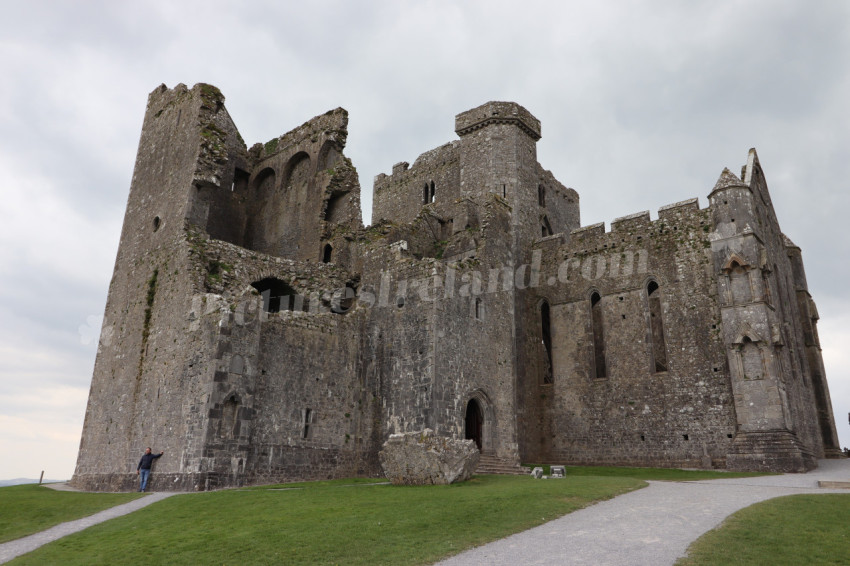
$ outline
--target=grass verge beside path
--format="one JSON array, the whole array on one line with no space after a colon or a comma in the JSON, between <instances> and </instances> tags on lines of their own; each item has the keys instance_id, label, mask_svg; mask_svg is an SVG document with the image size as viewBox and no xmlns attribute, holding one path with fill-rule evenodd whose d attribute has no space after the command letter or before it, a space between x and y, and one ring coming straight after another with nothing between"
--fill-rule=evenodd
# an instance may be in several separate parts
<instances>
[{"instance_id":1,"label":"grass verge beside path","mask_svg":"<svg viewBox=\"0 0 850 566\"><path fill-rule=\"evenodd\" d=\"M13 564L113 564L126 562L127 558L144 556L147 563L160 564L424 564L537 525L590 504L646 485L634 478L575 477L568 480L537 481L525 476L483 476L452 486L396 487L388 485L370 485L364 479L281 485L279 489L260 488L179 495L64 538L17 559Z\"/></svg>"},{"instance_id":2,"label":"grass verge beside path","mask_svg":"<svg viewBox=\"0 0 850 566\"><path fill-rule=\"evenodd\" d=\"M581 476L614 477L627 477L645 480L666 481L695 481L715 479L727 479L773 475L778 474L767 472L730 472L718 470L688 470L669 468L614 467L604 466L565 466L566 477ZM533 467L538 466L542 467L546 475L550 474L550 465L530 464L523 464L530 472Z\"/></svg>"},{"instance_id":3,"label":"grass verge beside path","mask_svg":"<svg viewBox=\"0 0 850 566\"><path fill-rule=\"evenodd\" d=\"M0 543L7 542L45 530L60 523L78 519L135 499L142 495L134 493L120 494L86 493L58 491L35 484L26 484L0 488Z\"/></svg>"},{"instance_id":4,"label":"grass verge beside path","mask_svg":"<svg viewBox=\"0 0 850 566\"><path fill-rule=\"evenodd\" d=\"M677 561L676 566L740 565L798 565L803 564L846 565L850 553L850 494L816 494L786 496L762 502L741 510L732 515L718 528L702 536L689 547L687 557Z\"/></svg>"}]
</instances>

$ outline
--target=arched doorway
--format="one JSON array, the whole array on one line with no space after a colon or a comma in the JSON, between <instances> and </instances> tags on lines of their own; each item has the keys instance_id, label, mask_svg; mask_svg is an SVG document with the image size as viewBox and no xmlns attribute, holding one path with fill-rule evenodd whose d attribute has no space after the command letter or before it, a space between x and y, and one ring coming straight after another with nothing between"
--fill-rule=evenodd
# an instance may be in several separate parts
<instances>
[{"instance_id":1,"label":"arched doorway","mask_svg":"<svg viewBox=\"0 0 850 566\"><path fill-rule=\"evenodd\" d=\"M470 399L467 405L465 420L465 438L474 440L477 447L480 452L482 449L482 439L483 417L483 413L477 399Z\"/></svg>"}]
</instances>

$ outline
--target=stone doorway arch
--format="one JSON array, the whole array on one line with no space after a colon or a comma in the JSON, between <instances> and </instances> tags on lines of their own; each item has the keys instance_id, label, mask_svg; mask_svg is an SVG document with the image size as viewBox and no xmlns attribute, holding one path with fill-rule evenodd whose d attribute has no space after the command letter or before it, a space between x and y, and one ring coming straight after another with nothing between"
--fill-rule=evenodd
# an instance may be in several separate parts
<instances>
[{"instance_id":1,"label":"stone doorway arch","mask_svg":"<svg viewBox=\"0 0 850 566\"><path fill-rule=\"evenodd\" d=\"M476 390L467 396L463 408L463 423L464 439L473 439L481 453L490 453L495 451L493 410L489 398L482 390Z\"/></svg>"},{"instance_id":2,"label":"stone doorway arch","mask_svg":"<svg viewBox=\"0 0 850 566\"><path fill-rule=\"evenodd\" d=\"M470 399L467 405L465 417L465 439L473 439L480 452L482 449L482 439L483 417L483 413L478 402L474 399Z\"/></svg>"}]
</instances>

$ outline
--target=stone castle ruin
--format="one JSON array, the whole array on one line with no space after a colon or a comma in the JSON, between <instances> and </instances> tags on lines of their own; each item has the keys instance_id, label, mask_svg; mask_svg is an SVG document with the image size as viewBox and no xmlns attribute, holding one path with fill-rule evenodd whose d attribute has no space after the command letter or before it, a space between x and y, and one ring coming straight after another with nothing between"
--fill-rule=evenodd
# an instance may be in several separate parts
<instances>
[{"instance_id":1,"label":"stone castle ruin","mask_svg":"<svg viewBox=\"0 0 850 566\"><path fill-rule=\"evenodd\" d=\"M817 458L841 456L816 328L818 314L807 287L800 250L780 229L756 152L751 150L740 177L725 169L708 195L707 209L693 199L663 207L654 221L646 211L603 224L581 226L578 192L562 184L536 161L541 122L515 102L490 102L456 116L457 139L375 177L372 226L362 226L358 174L345 154L347 111L334 109L269 142L247 148L214 86L199 84L192 88L160 86L150 94L105 315L73 484L85 489L116 490L133 487L137 457L148 444L167 454L157 464L154 490L201 490L258 483L380 474L378 454L388 435L430 429L438 436L473 440L481 450L481 470L525 462L798 471L814 468Z\"/></svg>"}]
</instances>

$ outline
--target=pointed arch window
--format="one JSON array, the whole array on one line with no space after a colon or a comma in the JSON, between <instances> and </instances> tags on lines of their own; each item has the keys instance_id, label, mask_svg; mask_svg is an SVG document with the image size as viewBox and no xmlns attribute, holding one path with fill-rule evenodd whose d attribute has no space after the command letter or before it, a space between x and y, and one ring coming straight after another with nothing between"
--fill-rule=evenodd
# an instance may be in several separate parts
<instances>
[{"instance_id":1,"label":"pointed arch window","mask_svg":"<svg viewBox=\"0 0 850 566\"><path fill-rule=\"evenodd\" d=\"M660 297L659 284L653 280L648 283L646 290L649 307L650 334L654 372L664 372L668 370L668 366L662 316L662 307Z\"/></svg>"},{"instance_id":2,"label":"pointed arch window","mask_svg":"<svg viewBox=\"0 0 850 566\"><path fill-rule=\"evenodd\" d=\"M606 378L607 374L605 350L602 307L600 294L595 291L591 295L590 299L591 305L591 319L594 362L594 372L596 378Z\"/></svg>"},{"instance_id":3,"label":"pointed arch window","mask_svg":"<svg viewBox=\"0 0 850 566\"><path fill-rule=\"evenodd\" d=\"M751 266L747 262L747 261L734 252L722 269L727 278L728 293L727 298L730 304L742 304L751 302L753 299L753 287L750 275Z\"/></svg>"},{"instance_id":4,"label":"pointed arch window","mask_svg":"<svg viewBox=\"0 0 850 566\"><path fill-rule=\"evenodd\" d=\"M426 182L423 189L423 204L427 204L434 203L435 201L436 190L434 181L430 181L430 183Z\"/></svg>"},{"instance_id":5,"label":"pointed arch window","mask_svg":"<svg viewBox=\"0 0 850 566\"><path fill-rule=\"evenodd\" d=\"M752 299L752 289L749 274L746 268L737 262L732 262L730 268L730 276L732 296L734 304L749 303Z\"/></svg>"}]
</instances>

